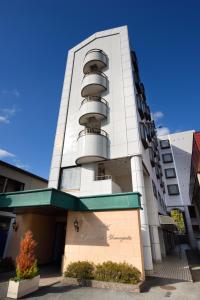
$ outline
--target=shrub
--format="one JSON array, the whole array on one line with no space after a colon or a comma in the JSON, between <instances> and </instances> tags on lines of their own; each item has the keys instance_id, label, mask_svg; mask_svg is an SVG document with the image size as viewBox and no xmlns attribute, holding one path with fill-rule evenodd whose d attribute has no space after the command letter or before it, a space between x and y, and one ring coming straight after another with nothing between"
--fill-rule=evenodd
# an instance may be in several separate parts
<instances>
[{"instance_id":1,"label":"shrub","mask_svg":"<svg viewBox=\"0 0 200 300\"><path fill-rule=\"evenodd\" d=\"M0 259L0 273L2 272L6 272L14 270L14 263L11 257L5 257L7 258Z\"/></svg>"},{"instance_id":2,"label":"shrub","mask_svg":"<svg viewBox=\"0 0 200 300\"><path fill-rule=\"evenodd\" d=\"M34 277L38 274L37 260L36 260L34 252L35 252L35 248L37 244L33 238L33 235L31 231L27 231L25 234L24 238L21 240L20 245L20 250L19 254L16 259L16 275L15 280L20 281L18 280L26 279L30 279Z\"/></svg>"},{"instance_id":3,"label":"shrub","mask_svg":"<svg viewBox=\"0 0 200 300\"><path fill-rule=\"evenodd\" d=\"M106 281L115 282L126 283L135 284L139 282L141 277L141 274L139 270L131 265L130 265L126 263L116 263L109 261L107 262L102 263L104 264L98 264L96 267L95 273L94 275L94 279L101 281Z\"/></svg>"},{"instance_id":4,"label":"shrub","mask_svg":"<svg viewBox=\"0 0 200 300\"><path fill-rule=\"evenodd\" d=\"M93 279L94 268L93 264L86 261L77 261L79 262L74 262L69 264L65 273L65 276L68 277L72 277L80 279Z\"/></svg>"}]
</instances>

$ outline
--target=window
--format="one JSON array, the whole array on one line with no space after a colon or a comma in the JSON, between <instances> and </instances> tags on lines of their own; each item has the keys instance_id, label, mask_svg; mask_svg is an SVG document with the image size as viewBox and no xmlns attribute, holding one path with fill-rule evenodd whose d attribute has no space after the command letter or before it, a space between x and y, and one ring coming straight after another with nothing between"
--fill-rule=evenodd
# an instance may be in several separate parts
<instances>
[{"instance_id":1,"label":"window","mask_svg":"<svg viewBox=\"0 0 200 300\"><path fill-rule=\"evenodd\" d=\"M165 184L163 184L163 194L167 193L166 192L165 188Z\"/></svg>"},{"instance_id":2,"label":"window","mask_svg":"<svg viewBox=\"0 0 200 300\"><path fill-rule=\"evenodd\" d=\"M80 189L80 185L81 169L80 167L75 167L71 168L66 168L62 170L61 182L60 187L61 190Z\"/></svg>"},{"instance_id":3,"label":"window","mask_svg":"<svg viewBox=\"0 0 200 300\"><path fill-rule=\"evenodd\" d=\"M24 183L20 182L17 181L3 176L0 176L0 193L3 192L13 192L20 191L24 190Z\"/></svg>"},{"instance_id":4,"label":"window","mask_svg":"<svg viewBox=\"0 0 200 300\"><path fill-rule=\"evenodd\" d=\"M140 115L141 119L145 118L144 117L143 102L143 101L140 96L141 95L137 95L137 103L138 111Z\"/></svg>"},{"instance_id":5,"label":"window","mask_svg":"<svg viewBox=\"0 0 200 300\"><path fill-rule=\"evenodd\" d=\"M170 148L170 144L168 139L164 140L162 140L160 141L160 145L161 149L165 149Z\"/></svg>"},{"instance_id":6,"label":"window","mask_svg":"<svg viewBox=\"0 0 200 300\"><path fill-rule=\"evenodd\" d=\"M151 120L151 115L149 106L146 104L145 107L145 114L146 120L152 121Z\"/></svg>"},{"instance_id":7,"label":"window","mask_svg":"<svg viewBox=\"0 0 200 300\"><path fill-rule=\"evenodd\" d=\"M178 184L170 184L172 185L167 185L168 193L170 195L179 195L179 191Z\"/></svg>"},{"instance_id":8,"label":"window","mask_svg":"<svg viewBox=\"0 0 200 300\"><path fill-rule=\"evenodd\" d=\"M157 162L158 167L159 171L159 175L160 175L159 177L160 179L163 175L162 168L160 162Z\"/></svg>"},{"instance_id":9,"label":"window","mask_svg":"<svg viewBox=\"0 0 200 300\"><path fill-rule=\"evenodd\" d=\"M198 225L192 225L192 230L193 228L194 233L199 233L200 231L200 229Z\"/></svg>"},{"instance_id":10,"label":"window","mask_svg":"<svg viewBox=\"0 0 200 300\"><path fill-rule=\"evenodd\" d=\"M139 84L140 80L138 70L134 70L134 74L133 72L134 76L135 83Z\"/></svg>"},{"instance_id":11,"label":"window","mask_svg":"<svg viewBox=\"0 0 200 300\"><path fill-rule=\"evenodd\" d=\"M155 165L154 152L152 148L153 147L149 147L149 151L150 161L153 168Z\"/></svg>"},{"instance_id":12,"label":"window","mask_svg":"<svg viewBox=\"0 0 200 300\"><path fill-rule=\"evenodd\" d=\"M156 199L157 199L157 191L156 186L153 180L152 179L153 192Z\"/></svg>"},{"instance_id":13,"label":"window","mask_svg":"<svg viewBox=\"0 0 200 300\"><path fill-rule=\"evenodd\" d=\"M195 212L195 207L193 206L188 206L189 212L191 218L197 218L196 211Z\"/></svg>"},{"instance_id":14,"label":"window","mask_svg":"<svg viewBox=\"0 0 200 300\"><path fill-rule=\"evenodd\" d=\"M5 189L5 192L13 192L20 191L24 190L24 183L19 182L8 178L7 181Z\"/></svg>"},{"instance_id":15,"label":"window","mask_svg":"<svg viewBox=\"0 0 200 300\"><path fill-rule=\"evenodd\" d=\"M131 54L132 63L134 67L134 69L138 71L138 62L136 54L132 49Z\"/></svg>"},{"instance_id":16,"label":"window","mask_svg":"<svg viewBox=\"0 0 200 300\"><path fill-rule=\"evenodd\" d=\"M149 126L151 126L149 122L146 122L145 126L146 124L147 137L149 142L151 142L152 139L151 134L151 127Z\"/></svg>"},{"instance_id":17,"label":"window","mask_svg":"<svg viewBox=\"0 0 200 300\"><path fill-rule=\"evenodd\" d=\"M158 178L160 178L160 171L157 163L155 166L155 171L157 179Z\"/></svg>"},{"instance_id":18,"label":"window","mask_svg":"<svg viewBox=\"0 0 200 300\"><path fill-rule=\"evenodd\" d=\"M173 168L169 168L164 170L165 172L165 177L168 178L176 178L176 176L175 169Z\"/></svg>"},{"instance_id":19,"label":"window","mask_svg":"<svg viewBox=\"0 0 200 300\"><path fill-rule=\"evenodd\" d=\"M154 121L150 121L152 122L149 122L150 128L151 136L153 139L156 133L155 132L155 125Z\"/></svg>"},{"instance_id":20,"label":"window","mask_svg":"<svg viewBox=\"0 0 200 300\"><path fill-rule=\"evenodd\" d=\"M6 178L2 176L0 176L0 193L3 193L5 188L5 185L6 181L5 183Z\"/></svg>"},{"instance_id":21,"label":"window","mask_svg":"<svg viewBox=\"0 0 200 300\"><path fill-rule=\"evenodd\" d=\"M139 124L140 128L140 133L142 142L145 149L149 148L148 147L147 136L146 128L144 123L140 122L140 126Z\"/></svg>"},{"instance_id":22,"label":"window","mask_svg":"<svg viewBox=\"0 0 200 300\"><path fill-rule=\"evenodd\" d=\"M164 163L168 163L173 162L173 158L171 153L165 153L167 154L163 154L162 157Z\"/></svg>"}]
</instances>

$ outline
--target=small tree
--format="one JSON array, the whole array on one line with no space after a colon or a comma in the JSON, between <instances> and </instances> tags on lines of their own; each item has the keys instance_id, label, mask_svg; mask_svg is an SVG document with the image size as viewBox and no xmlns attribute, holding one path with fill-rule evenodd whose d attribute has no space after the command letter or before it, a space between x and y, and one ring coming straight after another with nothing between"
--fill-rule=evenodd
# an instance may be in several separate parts
<instances>
[{"instance_id":1,"label":"small tree","mask_svg":"<svg viewBox=\"0 0 200 300\"><path fill-rule=\"evenodd\" d=\"M29 279L35 277L38 273L37 261L35 255L35 249L37 245L36 241L33 239L33 235L31 231L27 231L25 234L24 238L21 240L20 245L20 250L19 254L16 259L16 280Z\"/></svg>"}]
</instances>

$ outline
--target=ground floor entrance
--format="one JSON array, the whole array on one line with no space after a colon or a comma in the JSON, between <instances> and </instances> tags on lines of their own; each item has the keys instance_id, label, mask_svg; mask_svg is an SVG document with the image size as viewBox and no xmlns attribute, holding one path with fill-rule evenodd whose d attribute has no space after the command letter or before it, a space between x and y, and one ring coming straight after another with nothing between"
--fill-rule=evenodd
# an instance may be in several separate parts
<instances>
[{"instance_id":1,"label":"ground floor entrance","mask_svg":"<svg viewBox=\"0 0 200 300\"><path fill-rule=\"evenodd\" d=\"M30 210L20 208L15 210L16 217L15 219L16 229L12 230L9 235L5 233L5 240L9 238L7 245L6 253L4 253L6 257L12 257L14 261L18 254L20 241L24 235L26 231L30 230L33 234L33 238L37 241L36 256L38 260L38 265L51 264L56 264L61 266L62 260L64 253L65 239L67 219L67 212L59 209L53 208L40 208L33 208Z\"/></svg>"}]
</instances>

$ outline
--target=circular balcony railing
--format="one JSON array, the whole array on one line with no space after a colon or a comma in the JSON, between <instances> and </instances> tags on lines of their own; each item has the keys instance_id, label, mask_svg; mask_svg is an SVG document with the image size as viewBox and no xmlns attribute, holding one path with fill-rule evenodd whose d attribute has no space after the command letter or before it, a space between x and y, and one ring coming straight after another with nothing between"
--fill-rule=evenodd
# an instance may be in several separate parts
<instances>
[{"instance_id":1,"label":"circular balcony railing","mask_svg":"<svg viewBox=\"0 0 200 300\"><path fill-rule=\"evenodd\" d=\"M107 90L108 81L107 76L102 72L98 71L94 71L92 72L84 75L82 82L81 92L81 96L83 97L96 96L98 96L103 92Z\"/></svg>"},{"instance_id":2,"label":"circular balcony railing","mask_svg":"<svg viewBox=\"0 0 200 300\"><path fill-rule=\"evenodd\" d=\"M86 74L89 73L95 70L99 71L106 67L107 65L107 56L104 51L103 51L99 49L92 49L88 51L85 56L84 63L83 71L85 75Z\"/></svg>"},{"instance_id":3,"label":"circular balcony railing","mask_svg":"<svg viewBox=\"0 0 200 300\"><path fill-rule=\"evenodd\" d=\"M100 161L104 160L108 158L108 135L104 130L97 128L86 128L79 133L78 140L78 152L76 162L76 164L82 164Z\"/></svg>"},{"instance_id":4,"label":"circular balcony railing","mask_svg":"<svg viewBox=\"0 0 200 300\"><path fill-rule=\"evenodd\" d=\"M96 102L100 102L106 105L107 106L108 106L108 102L103 98L99 96L92 96L88 97L82 100L81 105L81 106L86 103L90 103L96 101Z\"/></svg>"},{"instance_id":5,"label":"circular balcony railing","mask_svg":"<svg viewBox=\"0 0 200 300\"><path fill-rule=\"evenodd\" d=\"M101 135L106 137L107 139L108 137L108 136L107 132L101 129L97 128L85 128L85 129L80 132L79 131L78 139L83 136L88 135L92 135L90 134L97 135Z\"/></svg>"},{"instance_id":6,"label":"circular balcony railing","mask_svg":"<svg viewBox=\"0 0 200 300\"><path fill-rule=\"evenodd\" d=\"M92 117L99 121L103 120L107 118L108 108L108 104L106 100L102 98L97 96L92 96L94 97L89 97L84 99L81 103L80 110L79 124L82 125L87 126L90 122L90 118Z\"/></svg>"}]
</instances>

